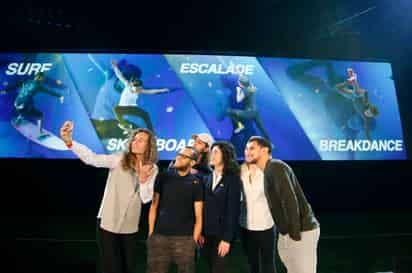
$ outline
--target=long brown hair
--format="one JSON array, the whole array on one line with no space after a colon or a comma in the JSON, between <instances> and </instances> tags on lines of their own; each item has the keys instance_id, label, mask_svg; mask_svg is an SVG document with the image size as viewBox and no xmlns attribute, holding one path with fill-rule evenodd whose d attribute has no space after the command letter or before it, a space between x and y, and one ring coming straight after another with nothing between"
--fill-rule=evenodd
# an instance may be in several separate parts
<instances>
[{"instance_id":1,"label":"long brown hair","mask_svg":"<svg viewBox=\"0 0 412 273\"><path fill-rule=\"evenodd\" d=\"M146 150L144 154L143 163L146 164L150 162L153 163L157 163L158 159L157 143L156 138L154 134L151 130L144 128L139 128L134 130L130 133L129 138L127 144L127 148L124 152L124 155L121 163L124 170L128 170L133 169L136 163L136 159L131 149L132 143L135 137L139 133L146 133L149 137Z\"/></svg>"}]
</instances>

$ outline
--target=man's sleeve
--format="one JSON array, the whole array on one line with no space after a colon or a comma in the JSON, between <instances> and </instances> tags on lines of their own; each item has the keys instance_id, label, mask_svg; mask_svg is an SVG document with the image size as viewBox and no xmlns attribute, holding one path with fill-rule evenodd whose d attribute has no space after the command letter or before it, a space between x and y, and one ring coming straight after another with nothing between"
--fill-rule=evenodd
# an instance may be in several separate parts
<instances>
[{"instance_id":1,"label":"man's sleeve","mask_svg":"<svg viewBox=\"0 0 412 273\"><path fill-rule=\"evenodd\" d=\"M301 232L300 215L299 206L296 194L294 189L293 182L291 176L294 173L289 173L288 167L278 163L271 163L274 164L274 173L278 183L280 187L280 196L283 213L286 217L288 229L288 233L291 238L296 241L299 241L301 238L300 230Z\"/></svg>"},{"instance_id":2,"label":"man's sleeve","mask_svg":"<svg viewBox=\"0 0 412 273\"><path fill-rule=\"evenodd\" d=\"M241 181L239 176L234 176L230 182L226 204L226 208L224 222L224 230L223 234L222 239L227 242L231 242L233 239L239 222L240 208L240 189Z\"/></svg>"},{"instance_id":3,"label":"man's sleeve","mask_svg":"<svg viewBox=\"0 0 412 273\"><path fill-rule=\"evenodd\" d=\"M193 195L193 200L194 202L199 201L203 201L204 199L204 195L203 186L201 182L197 177L196 179L194 179L192 183Z\"/></svg>"}]
</instances>

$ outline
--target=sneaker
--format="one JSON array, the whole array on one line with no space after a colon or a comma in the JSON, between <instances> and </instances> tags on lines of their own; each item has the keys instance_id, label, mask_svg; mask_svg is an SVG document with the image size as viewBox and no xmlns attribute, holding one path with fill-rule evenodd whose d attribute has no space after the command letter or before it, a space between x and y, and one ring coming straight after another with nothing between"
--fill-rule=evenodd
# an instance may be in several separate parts
<instances>
[{"instance_id":1,"label":"sneaker","mask_svg":"<svg viewBox=\"0 0 412 273\"><path fill-rule=\"evenodd\" d=\"M120 123L118 123L118 127L124 131L122 133L125 135L129 134L132 129L132 125L129 125L128 127Z\"/></svg>"},{"instance_id":2,"label":"sneaker","mask_svg":"<svg viewBox=\"0 0 412 273\"><path fill-rule=\"evenodd\" d=\"M124 125L120 123L118 123L118 127L123 130L131 130L132 128L132 126L131 125L127 126Z\"/></svg>"},{"instance_id":3,"label":"sneaker","mask_svg":"<svg viewBox=\"0 0 412 273\"><path fill-rule=\"evenodd\" d=\"M19 125L23 124L25 121L25 119L21 116L19 116L15 118L14 117L13 122L14 124Z\"/></svg>"},{"instance_id":4,"label":"sneaker","mask_svg":"<svg viewBox=\"0 0 412 273\"><path fill-rule=\"evenodd\" d=\"M50 136L51 135L46 132L41 132L39 136L37 138L38 140L42 140Z\"/></svg>"},{"instance_id":5,"label":"sneaker","mask_svg":"<svg viewBox=\"0 0 412 273\"><path fill-rule=\"evenodd\" d=\"M237 126L238 124L238 126L234 131L235 134L237 134L241 132L245 127L244 126L241 122L238 122Z\"/></svg>"}]
</instances>

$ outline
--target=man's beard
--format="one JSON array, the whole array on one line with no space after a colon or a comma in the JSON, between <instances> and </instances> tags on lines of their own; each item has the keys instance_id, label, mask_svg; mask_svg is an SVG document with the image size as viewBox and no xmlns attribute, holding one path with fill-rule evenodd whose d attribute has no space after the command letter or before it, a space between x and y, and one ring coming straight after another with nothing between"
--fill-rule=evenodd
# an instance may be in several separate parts
<instances>
[{"instance_id":1,"label":"man's beard","mask_svg":"<svg viewBox=\"0 0 412 273\"><path fill-rule=\"evenodd\" d=\"M251 164L257 164L258 160L256 159L252 159L249 161L250 160L246 160L246 163Z\"/></svg>"},{"instance_id":2,"label":"man's beard","mask_svg":"<svg viewBox=\"0 0 412 273\"><path fill-rule=\"evenodd\" d=\"M184 166L176 167L174 168L178 171L185 172L189 170L190 170L191 166L190 168L190 165L186 166Z\"/></svg>"}]
</instances>

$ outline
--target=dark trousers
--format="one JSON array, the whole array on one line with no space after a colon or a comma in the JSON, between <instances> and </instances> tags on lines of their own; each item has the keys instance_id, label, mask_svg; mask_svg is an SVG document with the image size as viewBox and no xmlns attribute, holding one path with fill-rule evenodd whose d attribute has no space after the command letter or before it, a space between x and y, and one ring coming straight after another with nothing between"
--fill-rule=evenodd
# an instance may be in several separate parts
<instances>
[{"instance_id":1,"label":"dark trousers","mask_svg":"<svg viewBox=\"0 0 412 273\"><path fill-rule=\"evenodd\" d=\"M182 273L194 273L194 265L195 243L191 235L185 236L167 236L154 233L147 240L147 273L167 273L172 262L174 262L177 266L177 272Z\"/></svg>"},{"instance_id":2,"label":"dark trousers","mask_svg":"<svg viewBox=\"0 0 412 273\"><path fill-rule=\"evenodd\" d=\"M32 105L29 105L22 108L16 109L16 111L19 115L20 116L27 119L29 118L42 119L43 119L43 113Z\"/></svg>"},{"instance_id":3,"label":"dark trousers","mask_svg":"<svg viewBox=\"0 0 412 273\"><path fill-rule=\"evenodd\" d=\"M148 239L147 238L148 230L148 217L150 209L151 203L152 202L149 202L145 204L142 204L140 217L139 228L139 241Z\"/></svg>"},{"instance_id":4,"label":"dark trousers","mask_svg":"<svg viewBox=\"0 0 412 273\"><path fill-rule=\"evenodd\" d=\"M247 110L233 109L229 108L227 111L228 114L232 120L233 125L233 129L237 127L238 122L241 122L246 119L249 119L254 121L258 130L262 133L264 138L265 138L270 141L270 138L268 134L261 121L259 113L255 110Z\"/></svg>"},{"instance_id":5,"label":"dark trousers","mask_svg":"<svg viewBox=\"0 0 412 273\"><path fill-rule=\"evenodd\" d=\"M225 256L221 258L218 254L218 247L221 240L220 238L213 236L206 236L205 239L205 243L202 249L202 253L206 259L208 264L209 270L210 273L227 273L228 271L228 256L230 252Z\"/></svg>"},{"instance_id":6,"label":"dark trousers","mask_svg":"<svg viewBox=\"0 0 412 273\"><path fill-rule=\"evenodd\" d=\"M267 230L261 231L253 231L242 228L242 240L244 249L247 256L250 269L250 273L275 273L276 271L274 261L274 249L275 233L273 227Z\"/></svg>"},{"instance_id":7,"label":"dark trousers","mask_svg":"<svg viewBox=\"0 0 412 273\"><path fill-rule=\"evenodd\" d=\"M137 261L137 252L138 240L137 233L127 234L119 234L110 232L105 230L100 227L100 219L97 222L97 240L100 252L101 261L102 265L103 273L135 273L136 269Z\"/></svg>"}]
</instances>

